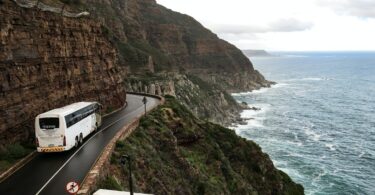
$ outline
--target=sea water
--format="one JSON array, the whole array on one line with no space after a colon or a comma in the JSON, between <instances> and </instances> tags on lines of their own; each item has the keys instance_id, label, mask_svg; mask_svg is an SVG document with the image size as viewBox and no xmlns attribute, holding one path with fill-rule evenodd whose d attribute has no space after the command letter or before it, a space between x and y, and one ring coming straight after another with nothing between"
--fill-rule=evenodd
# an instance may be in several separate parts
<instances>
[{"instance_id":1,"label":"sea water","mask_svg":"<svg viewBox=\"0 0 375 195\"><path fill-rule=\"evenodd\" d=\"M269 80L277 82L273 87L256 91L232 94L238 102L245 102L252 106L259 107L260 111L247 110L242 113L243 118L249 118L247 125L240 125L235 128L237 134L255 141L262 147L263 151L269 154L276 167L284 171L295 181L303 185L307 194L375 194L375 53L371 52L281 52L273 53L274 57L256 57L251 59L255 67Z\"/></svg>"}]
</instances>

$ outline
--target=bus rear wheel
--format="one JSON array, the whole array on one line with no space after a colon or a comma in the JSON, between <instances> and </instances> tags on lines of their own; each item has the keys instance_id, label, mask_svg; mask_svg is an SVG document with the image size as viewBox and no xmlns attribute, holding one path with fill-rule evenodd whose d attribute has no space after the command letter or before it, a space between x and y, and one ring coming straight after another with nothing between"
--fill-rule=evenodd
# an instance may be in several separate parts
<instances>
[{"instance_id":1,"label":"bus rear wheel","mask_svg":"<svg viewBox=\"0 0 375 195\"><path fill-rule=\"evenodd\" d=\"M78 148L79 144L79 141L77 136L75 139L75 143L74 147L77 148Z\"/></svg>"}]
</instances>

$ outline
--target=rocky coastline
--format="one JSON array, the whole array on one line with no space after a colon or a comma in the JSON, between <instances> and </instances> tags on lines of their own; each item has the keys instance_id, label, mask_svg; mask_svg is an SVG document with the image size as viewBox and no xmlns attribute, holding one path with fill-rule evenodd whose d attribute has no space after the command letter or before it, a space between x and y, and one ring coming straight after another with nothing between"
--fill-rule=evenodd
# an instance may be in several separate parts
<instances>
[{"instance_id":1,"label":"rocky coastline","mask_svg":"<svg viewBox=\"0 0 375 195\"><path fill-rule=\"evenodd\" d=\"M178 73L174 73L159 73L149 74L146 79L144 75L142 75L129 77L125 80L126 86L125 88L129 91L136 92L140 92L163 96L166 95L170 95L175 97L192 112L195 116L224 126L231 126L234 124L244 124L245 120L240 117L240 113L244 110L249 109L257 110L260 108L251 107L243 103L239 103L235 100L233 98L228 91L232 92L235 91L241 91L238 89L224 90L221 85L217 85L217 83L210 83L197 76ZM262 86L269 87L274 83L267 81L257 86L251 87L253 90L258 89Z\"/></svg>"}]
</instances>

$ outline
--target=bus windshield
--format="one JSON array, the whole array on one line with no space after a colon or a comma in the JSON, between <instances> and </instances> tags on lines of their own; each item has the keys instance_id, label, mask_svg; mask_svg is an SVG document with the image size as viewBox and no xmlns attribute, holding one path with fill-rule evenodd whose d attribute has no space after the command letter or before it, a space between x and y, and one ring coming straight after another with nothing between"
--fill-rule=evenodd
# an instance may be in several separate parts
<instances>
[{"instance_id":1,"label":"bus windshield","mask_svg":"<svg viewBox=\"0 0 375 195\"><path fill-rule=\"evenodd\" d=\"M43 129L52 129L59 128L59 118L40 118L39 120L40 128Z\"/></svg>"}]
</instances>

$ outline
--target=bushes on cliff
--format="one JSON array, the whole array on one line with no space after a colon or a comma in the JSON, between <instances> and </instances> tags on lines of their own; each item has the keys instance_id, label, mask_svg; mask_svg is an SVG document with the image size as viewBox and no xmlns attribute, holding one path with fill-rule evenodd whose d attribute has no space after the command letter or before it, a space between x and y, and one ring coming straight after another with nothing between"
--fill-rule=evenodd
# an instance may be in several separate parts
<instances>
[{"instance_id":1,"label":"bushes on cliff","mask_svg":"<svg viewBox=\"0 0 375 195\"><path fill-rule=\"evenodd\" d=\"M6 170L13 164L18 160L22 159L24 157L32 152L35 148L35 146L31 146L30 144L24 144L16 143L14 144L8 145L7 147L1 150L0 151L0 173Z\"/></svg>"},{"instance_id":2,"label":"bushes on cliff","mask_svg":"<svg viewBox=\"0 0 375 195\"><path fill-rule=\"evenodd\" d=\"M197 76L189 74L190 75L187 75L189 79L190 80L195 84L199 86L203 91L207 92L207 95L212 96L216 96L220 93L217 92L223 93L225 100L233 107L239 106L238 105L235 99L227 92L226 92L222 86L220 86L204 81L200 78Z\"/></svg>"},{"instance_id":3,"label":"bushes on cliff","mask_svg":"<svg viewBox=\"0 0 375 195\"><path fill-rule=\"evenodd\" d=\"M114 177L110 176L102 180L97 184L99 189L109 189L121 191L123 190L121 186Z\"/></svg>"}]
</instances>

